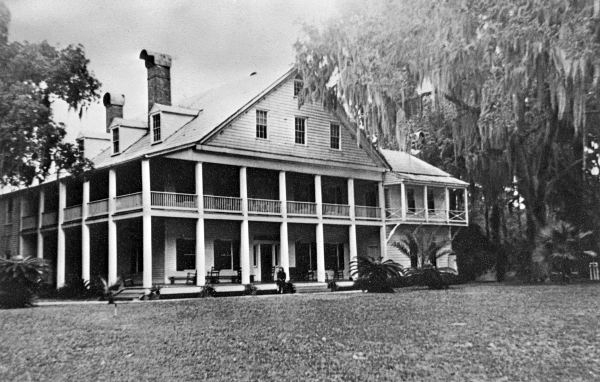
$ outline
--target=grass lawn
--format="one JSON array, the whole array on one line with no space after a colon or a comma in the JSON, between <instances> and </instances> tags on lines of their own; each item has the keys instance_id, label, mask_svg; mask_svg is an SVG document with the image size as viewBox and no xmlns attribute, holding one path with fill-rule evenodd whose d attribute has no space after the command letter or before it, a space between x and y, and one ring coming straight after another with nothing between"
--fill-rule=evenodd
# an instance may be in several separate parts
<instances>
[{"instance_id":1,"label":"grass lawn","mask_svg":"<svg viewBox=\"0 0 600 382\"><path fill-rule=\"evenodd\" d=\"M283 296L258 296L126 304L118 305L118 317L113 317L113 307L106 305L84 305L0 311L0 380L160 380L361 380L600 380L600 334L598 327L600 312L600 285L531 286L470 285L453 287L450 291L403 290L391 295L337 294Z\"/></svg>"}]
</instances>

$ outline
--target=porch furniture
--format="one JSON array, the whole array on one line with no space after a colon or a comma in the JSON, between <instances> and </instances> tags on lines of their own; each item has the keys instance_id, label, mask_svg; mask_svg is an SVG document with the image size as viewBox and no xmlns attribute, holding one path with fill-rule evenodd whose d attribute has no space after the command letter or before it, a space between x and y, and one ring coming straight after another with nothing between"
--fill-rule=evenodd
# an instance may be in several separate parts
<instances>
[{"instance_id":1,"label":"porch furniture","mask_svg":"<svg viewBox=\"0 0 600 382\"><path fill-rule=\"evenodd\" d=\"M208 283L214 284L219 283L226 281L230 283L241 283L241 270L232 270L230 269L214 270L214 268L208 272L206 277Z\"/></svg>"},{"instance_id":2,"label":"porch furniture","mask_svg":"<svg viewBox=\"0 0 600 382\"><path fill-rule=\"evenodd\" d=\"M197 272L188 272L186 276L173 276L169 277L169 278L171 285L175 284L175 281L185 281L186 286L187 285L195 285L196 283L197 276Z\"/></svg>"},{"instance_id":3,"label":"porch furniture","mask_svg":"<svg viewBox=\"0 0 600 382\"><path fill-rule=\"evenodd\" d=\"M218 283L219 281L219 270L215 270L213 265L210 271L207 272L206 279L206 283L213 284Z\"/></svg>"},{"instance_id":4,"label":"porch furniture","mask_svg":"<svg viewBox=\"0 0 600 382\"><path fill-rule=\"evenodd\" d=\"M334 271L333 280L343 280L344 278L344 273L343 269L341 270L336 270Z\"/></svg>"}]
</instances>

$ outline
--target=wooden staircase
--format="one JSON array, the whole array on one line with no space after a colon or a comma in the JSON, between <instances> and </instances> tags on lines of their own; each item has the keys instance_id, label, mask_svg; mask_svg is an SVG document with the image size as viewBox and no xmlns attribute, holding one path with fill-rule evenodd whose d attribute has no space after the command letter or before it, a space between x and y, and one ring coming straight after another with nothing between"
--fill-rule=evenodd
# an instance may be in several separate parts
<instances>
[{"instance_id":1,"label":"wooden staircase","mask_svg":"<svg viewBox=\"0 0 600 382\"><path fill-rule=\"evenodd\" d=\"M125 301L140 300L146 294L146 289L142 287L126 287L118 292L114 297L114 301Z\"/></svg>"}]
</instances>

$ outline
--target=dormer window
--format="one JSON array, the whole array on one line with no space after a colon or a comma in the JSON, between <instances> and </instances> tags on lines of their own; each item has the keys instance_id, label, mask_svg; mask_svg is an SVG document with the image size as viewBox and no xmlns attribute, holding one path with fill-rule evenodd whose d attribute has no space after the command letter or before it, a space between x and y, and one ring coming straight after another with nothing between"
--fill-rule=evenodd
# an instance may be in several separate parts
<instances>
[{"instance_id":1,"label":"dormer window","mask_svg":"<svg viewBox=\"0 0 600 382\"><path fill-rule=\"evenodd\" d=\"M114 127L112 130L112 140L113 150L113 154L115 154L119 153L119 129L118 127Z\"/></svg>"},{"instance_id":2,"label":"dormer window","mask_svg":"<svg viewBox=\"0 0 600 382\"><path fill-rule=\"evenodd\" d=\"M153 143L162 141L161 140L161 121L160 114L156 114L152 116L152 129Z\"/></svg>"}]
</instances>

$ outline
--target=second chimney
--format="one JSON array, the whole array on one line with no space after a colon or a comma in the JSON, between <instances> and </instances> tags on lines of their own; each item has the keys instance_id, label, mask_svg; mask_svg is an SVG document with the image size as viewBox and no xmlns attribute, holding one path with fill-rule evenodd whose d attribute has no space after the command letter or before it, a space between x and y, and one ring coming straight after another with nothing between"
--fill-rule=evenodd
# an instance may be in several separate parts
<instances>
[{"instance_id":1,"label":"second chimney","mask_svg":"<svg viewBox=\"0 0 600 382\"><path fill-rule=\"evenodd\" d=\"M148 112L155 103L171 106L171 87L170 70L172 58L168 55L149 51L143 49L140 54L140 59L144 60L147 70L148 92Z\"/></svg>"},{"instance_id":2,"label":"second chimney","mask_svg":"<svg viewBox=\"0 0 600 382\"><path fill-rule=\"evenodd\" d=\"M109 128L114 118L123 118L123 108L125 100L125 96L122 94L112 94L108 92L103 95L103 103L105 107L106 111L106 132L109 133Z\"/></svg>"}]
</instances>

